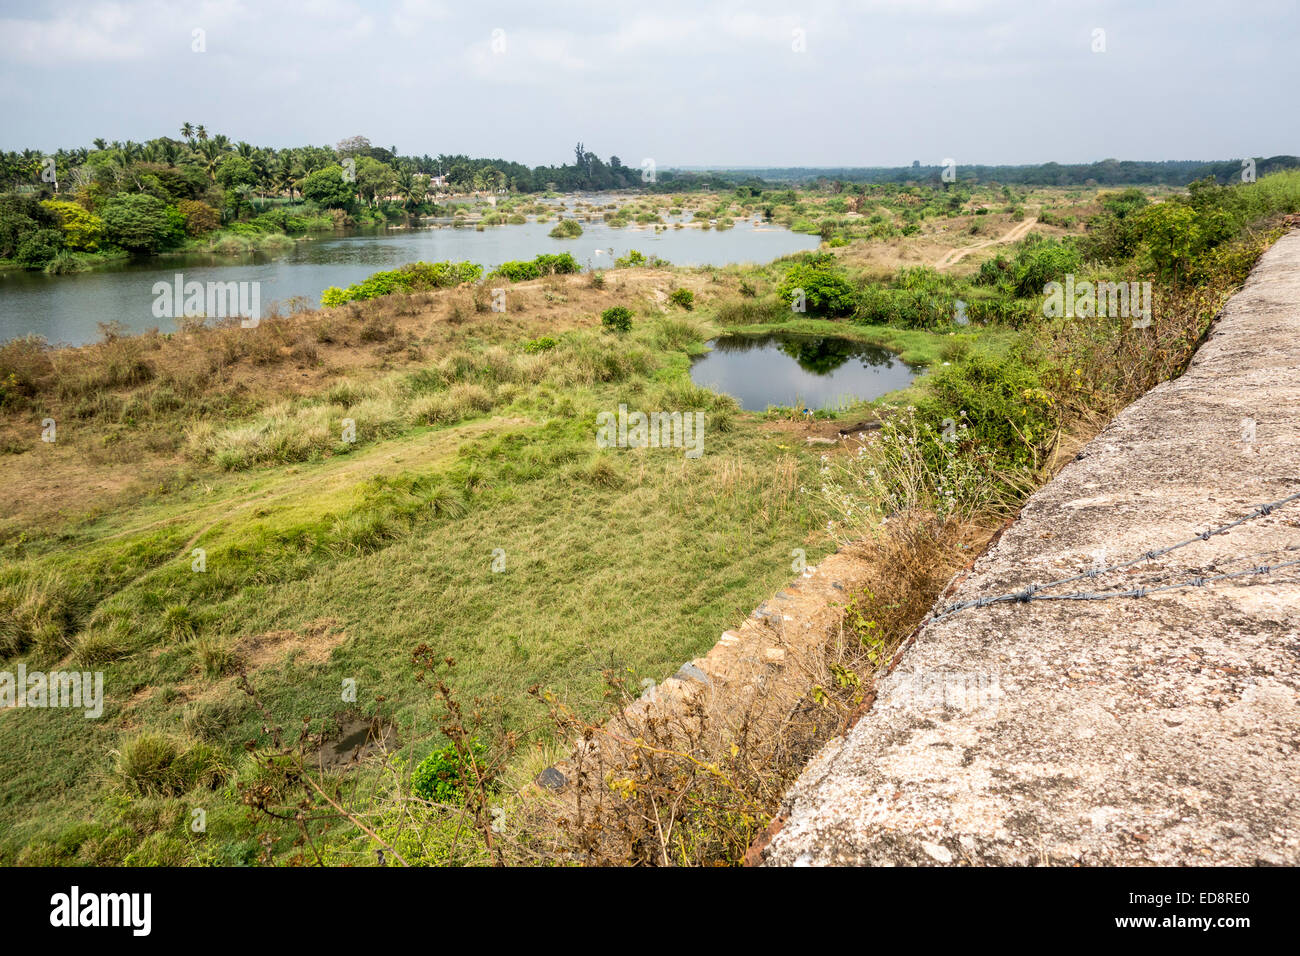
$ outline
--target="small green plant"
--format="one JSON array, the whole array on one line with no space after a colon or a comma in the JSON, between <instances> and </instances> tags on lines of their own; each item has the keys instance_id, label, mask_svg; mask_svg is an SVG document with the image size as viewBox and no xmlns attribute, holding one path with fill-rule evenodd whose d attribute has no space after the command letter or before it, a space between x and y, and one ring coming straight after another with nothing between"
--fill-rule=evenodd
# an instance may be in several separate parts
<instances>
[{"instance_id":1,"label":"small green plant","mask_svg":"<svg viewBox=\"0 0 1300 956\"><path fill-rule=\"evenodd\" d=\"M669 296L669 301L678 306L688 311L693 310L695 298L692 290L684 288L677 288Z\"/></svg>"},{"instance_id":2,"label":"small green plant","mask_svg":"<svg viewBox=\"0 0 1300 956\"><path fill-rule=\"evenodd\" d=\"M524 345L524 351L530 354L536 354L554 349L558 344L557 340L550 336L543 336L528 342Z\"/></svg>"},{"instance_id":3,"label":"small green plant","mask_svg":"<svg viewBox=\"0 0 1300 956\"><path fill-rule=\"evenodd\" d=\"M620 333L626 333L631 330L632 322L632 312L624 306L615 306L603 311L601 315L602 325L608 329Z\"/></svg>"},{"instance_id":4,"label":"small green plant","mask_svg":"<svg viewBox=\"0 0 1300 956\"><path fill-rule=\"evenodd\" d=\"M412 790L418 796L435 803L454 804L462 801L467 791L475 785L476 776L470 762L483 765L487 749L478 741L470 741L467 754L461 754L453 743L429 753L414 770L412 776Z\"/></svg>"}]
</instances>

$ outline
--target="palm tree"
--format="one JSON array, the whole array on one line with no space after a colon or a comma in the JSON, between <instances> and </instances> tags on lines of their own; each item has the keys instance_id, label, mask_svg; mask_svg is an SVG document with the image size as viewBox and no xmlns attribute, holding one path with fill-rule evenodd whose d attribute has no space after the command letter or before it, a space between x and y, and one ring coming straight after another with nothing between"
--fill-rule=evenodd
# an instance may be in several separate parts
<instances>
[{"instance_id":1,"label":"palm tree","mask_svg":"<svg viewBox=\"0 0 1300 956\"><path fill-rule=\"evenodd\" d=\"M200 124L195 128L195 137L201 142L206 142L209 137L204 125Z\"/></svg>"},{"instance_id":2,"label":"palm tree","mask_svg":"<svg viewBox=\"0 0 1300 956\"><path fill-rule=\"evenodd\" d=\"M197 150L202 159L201 165L204 170L208 172L211 181L215 181L215 170L220 163L223 151L214 141L202 139Z\"/></svg>"},{"instance_id":3,"label":"palm tree","mask_svg":"<svg viewBox=\"0 0 1300 956\"><path fill-rule=\"evenodd\" d=\"M258 149L253 151L250 161L257 178L257 186L260 199L264 199L267 192L273 189L273 177L269 158L265 150Z\"/></svg>"},{"instance_id":4,"label":"palm tree","mask_svg":"<svg viewBox=\"0 0 1300 956\"><path fill-rule=\"evenodd\" d=\"M194 134L194 126L189 122L184 122L181 127L180 132L183 138L192 143L192 141Z\"/></svg>"},{"instance_id":5,"label":"palm tree","mask_svg":"<svg viewBox=\"0 0 1300 956\"><path fill-rule=\"evenodd\" d=\"M287 191L292 202L296 186L295 168L291 157L286 154L282 154L272 176L272 188L278 195Z\"/></svg>"},{"instance_id":6,"label":"palm tree","mask_svg":"<svg viewBox=\"0 0 1300 956\"><path fill-rule=\"evenodd\" d=\"M100 138L95 138L92 142L96 149L101 151L107 149L107 141L102 137Z\"/></svg>"}]
</instances>

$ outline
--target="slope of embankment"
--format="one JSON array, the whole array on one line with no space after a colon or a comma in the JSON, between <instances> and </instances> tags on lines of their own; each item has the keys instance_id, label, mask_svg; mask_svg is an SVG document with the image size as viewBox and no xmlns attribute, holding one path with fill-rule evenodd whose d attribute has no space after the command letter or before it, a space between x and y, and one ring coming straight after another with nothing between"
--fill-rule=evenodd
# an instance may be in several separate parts
<instances>
[{"instance_id":1,"label":"slope of embankment","mask_svg":"<svg viewBox=\"0 0 1300 956\"><path fill-rule=\"evenodd\" d=\"M1263 256L1242 291L1232 298L1183 377L1159 386L1124 411L1027 504L996 545L944 594L936 610L1097 570L1101 573L1035 592L1032 599L967 608L923 627L878 684L875 707L815 759L789 793L762 858L768 865L907 864L1298 864L1300 856L1300 563L1300 540L1300 499L1261 513L1260 506L1300 493L1300 232L1292 231ZM1081 593L1139 595L1091 600L1041 598ZM1197 538L1246 517L1229 530Z\"/></svg>"}]
</instances>

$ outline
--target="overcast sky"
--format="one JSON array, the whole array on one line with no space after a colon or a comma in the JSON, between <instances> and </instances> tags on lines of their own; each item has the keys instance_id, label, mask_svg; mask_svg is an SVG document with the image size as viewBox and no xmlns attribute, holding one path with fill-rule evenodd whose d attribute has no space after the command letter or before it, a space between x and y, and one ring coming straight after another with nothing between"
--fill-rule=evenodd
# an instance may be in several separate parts
<instances>
[{"instance_id":1,"label":"overcast sky","mask_svg":"<svg viewBox=\"0 0 1300 956\"><path fill-rule=\"evenodd\" d=\"M541 164L569 162L576 140L605 159L616 154L627 164L759 166L901 165L954 158L959 164L1130 159L1225 159L1300 152L1300 14L1295 0L1152 0L1113 2L1050 0L859 0L855 2L712 2L708 0L621 2L406 0L285 2L278 0L0 1L0 149L50 148L177 134L184 120L261 146L332 144L353 133L408 154L464 153ZM195 52L195 30L201 30L205 52Z\"/></svg>"}]
</instances>

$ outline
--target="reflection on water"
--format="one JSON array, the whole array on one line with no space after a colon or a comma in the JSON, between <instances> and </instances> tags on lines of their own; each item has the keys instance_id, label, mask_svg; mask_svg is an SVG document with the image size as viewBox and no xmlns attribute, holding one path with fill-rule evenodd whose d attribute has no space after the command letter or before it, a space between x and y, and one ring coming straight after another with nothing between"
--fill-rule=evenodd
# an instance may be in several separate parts
<instances>
[{"instance_id":1,"label":"reflection on water","mask_svg":"<svg viewBox=\"0 0 1300 956\"><path fill-rule=\"evenodd\" d=\"M174 330L175 322L153 316L153 284L159 281L173 282L176 272L198 282L260 282L260 303L265 314L273 303L304 295L315 305L325 287L355 284L373 273L417 261L469 260L491 270L504 261L531 259L541 253L570 252L584 267L607 268L633 248L680 265L723 265L746 262L763 263L794 252L815 248L820 238L743 220L730 230L613 228L601 222L583 223L584 235L571 241L549 238L554 222L474 228L374 229L312 236L280 251L235 257L197 254L150 259L57 277L22 271L0 271L0 342L34 332L55 343L80 344L98 339L98 323L121 322L129 331Z\"/></svg>"},{"instance_id":2,"label":"reflection on water","mask_svg":"<svg viewBox=\"0 0 1300 956\"><path fill-rule=\"evenodd\" d=\"M918 372L886 349L837 337L781 334L757 336L729 335L711 341L712 350L691 367L691 381L734 396L745 410L761 411L772 405L817 408L838 407L856 399L870 400L908 385Z\"/></svg>"}]
</instances>

